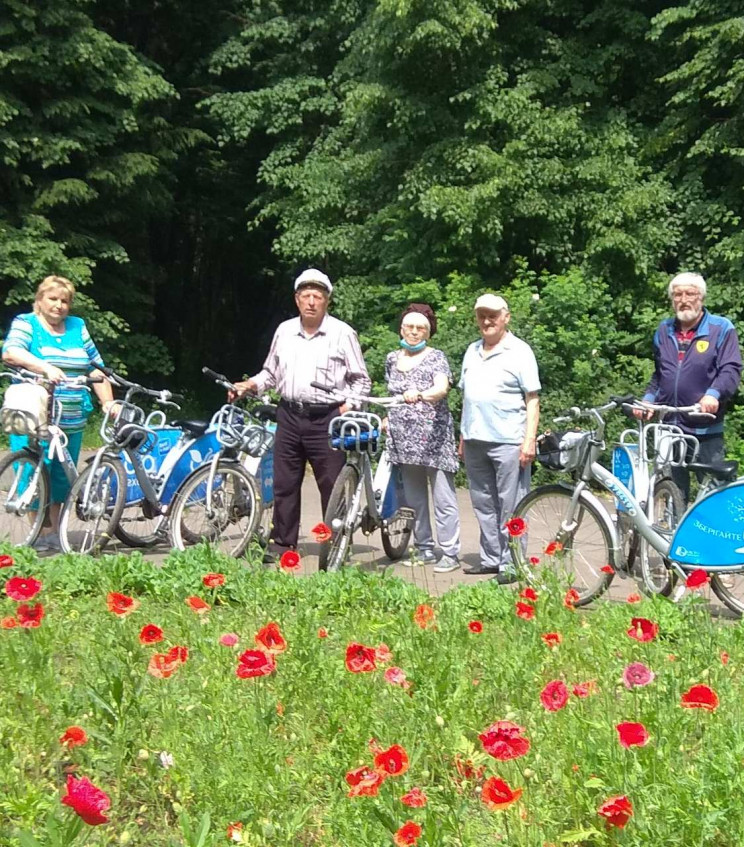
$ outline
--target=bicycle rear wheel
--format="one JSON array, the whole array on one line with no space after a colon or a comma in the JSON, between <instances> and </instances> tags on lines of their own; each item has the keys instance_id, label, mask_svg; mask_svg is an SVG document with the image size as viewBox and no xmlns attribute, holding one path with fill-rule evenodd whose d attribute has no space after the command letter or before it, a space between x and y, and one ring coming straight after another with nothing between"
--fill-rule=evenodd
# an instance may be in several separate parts
<instances>
[{"instance_id":1,"label":"bicycle rear wheel","mask_svg":"<svg viewBox=\"0 0 744 847\"><path fill-rule=\"evenodd\" d=\"M331 528L333 534L331 540L320 544L319 559L319 569L333 572L339 570L345 563L352 549L353 534L356 515L352 527L347 527L346 523L359 481L359 473L355 466L345 465L342 469L335 483L325 512L324 519L325 524Z\"/></svg>"},{"instance_id":2,"label":"bicycle rear wheel","mask_svg":"<svg viewBox=\"0 0 744 847\"><path fill-rule=\"evenodd\" d=\"M49 499L50 484L47 469L41 457L25 450L20 450L9 454L0 463L0 540L15 546L32 545L40 533ZM28 488L32 483L36 487L32 497ZM32 481L39 468L35 483Z\"/></svg>"},{"instance_id":3,"label":"bicycle rear wheel","mask_svg":"<svg viewBox=\"0 0 744 847\"><path fill-rule=\"evenodd\" d=\"M580 501L571 526L564 528L565 519L574 492L560 485L548 485L537 488L525 496L515 508L514 517L521 517L526 523L526 532L513 547L512 554L519 570L525 573L534 572L535 566L530 560L539 560L543 567L552 567L565 587L575 589L579 596L576 606L585 605L605 591L612 581L613 574L603 572L602 568L612 563L613 541L606 524L592 502Z\"/></svg>"},{"instance_id":4,"label":"bicycle rear wheel","mask_svg":"<svg viewBox=\"0 0 744 847\"><path fill-rule=\"evenodd\" d=\"M390 559L395 561L401 558L408 548L414 522L414 514L411 509L404 507L397 510L393 516L381 527L382 545L386 554Z\"/></svg>"},{"instance_id":5,"label":"bicycle rear wheel","mask_svg":"<svg viewBox=\"0 0 744 847\"><path fill-rule=\"evenodd\" d=\"M211 496L208 497L211 466L206 465L199 468L187 478L179 489L173 501L170 522L170 532L172 545L182 550L195 541L203 541L212 545L221 552L234 557L241 557L258 526L261 516L261 497L255 479L236 462L220 461L216 467L211 487Z\"/></svg>"},{"instance_id":6,"label":"bicycle rear wheel","mask_svg":"<svg viewBox=\"0 0 744 847\"><path fill-rule=\"evenodd\" d=\"M104 456L96 467L94 462L88 466L74 482L60 513L60 542L64 552L99 554L112 538L124 507L126 492L126 476L121 462L116 457Z\"/></svg>"},{"instance_id":7,"label":"bicycle rear wheel","mask_svg":"<svg viewBox=\"0 0 744 847\"><path fill-rule=\"evenodd\" d=\"M666 558L652 547L646 539L641 536L639 550L639 556L642 581L640 586L646 594L670 596L677 578L676 572L669 568ZM685 510L684 499L677 485L670 479L663 479L654 487L654 529L662 535L670 539Z\"/></svg>"},{"instance_id":8,"label":"bicycle rear wheel","mask_svg":"<svg viewBox=\"0 0 744 847\"><path fill-rule=\"evenodd\" d=\"M168 536L165 530L165 519L163 515L156 515L150 518L144 513L142 501L135 503L125 503L120 521L114 532L116 537L127 546L133 548L150 548Z\"/></svg>"}]
</instances>

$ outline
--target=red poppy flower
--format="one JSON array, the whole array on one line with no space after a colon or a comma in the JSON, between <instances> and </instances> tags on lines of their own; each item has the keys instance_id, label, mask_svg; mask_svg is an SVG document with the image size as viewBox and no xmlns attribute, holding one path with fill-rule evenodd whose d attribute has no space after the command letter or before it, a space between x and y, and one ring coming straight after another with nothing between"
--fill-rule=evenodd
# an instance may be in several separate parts
<instances>
[{"instance_id":1,"label":"red poppy flower","mask_svg":"<svg viewBox=\"0 0 744 847\"><path fill-rule=\"evenodd\" d=\"M262 650L246 650L239 658L239 663L235 674L240 678L254 678L269 675L276 670L276 663L273 655Z\"/></svg>"},{"instance_id":2,"label":"red poppy flower","mask_svg":"<svg viewBox=\"0 0 744 847\"><path fill-rule=\"evenodd\" d=\"M524 519L520 517L514 517L506 522L505 526L510 536L516 538L524 534L526 530L526 523Z\"/></svg>"},{"instance_id":3,"label":"red poppy flower","mask_svg":"<svg viewBox=\"0 0 744 847\"><path fill-rule=\"evenodd\" d=\"M32 577L25 578L18 576L9 578L5 585L5 592L9 598L17 602L25 602L32 599L38 594L42 587L42 583Z\"/></svg>"},{"instance_id":4,"label":"red poppy flower","mask_svg":"<svg viewBox=\"0 0 744 847\"><path fill-rule=\"evenodd\" d=\"M596 680L590 680L582 683L577 683L572 686L572 692L577 698L584 699L597 692Z\"/></svg>"},{"instance_id":5,"label":"red poppy flower","mask_svg":"<svg viewBox=\"0 0 744 847\"><path fill-rule=\"evenodd\" d=\"M625 795L618 795L610 798L600 805L598 809L598 814L605 818L608 827L624 828L629 820L633 815L633 809L632 804Z\"/></svg>"},{"instance_id":6,"label":"red poppy flower","mask_svg":"<svg viewBox=\"0 0 744 847\"><path fill-rule=\"evenodd\" d=\"M416 609L413 618L415 624L422 629L426 629L434 624L436 615L434 609L430 606L426 604L421 604Z\"/></svg>"},{"instance_id":7,"label":"red poppy flower","mask_svg":"<svg viewBox=\"0 0 744 847\"><path fill-rule=\"evenodd\" d=\"M71 775L67 776L67 794L61 798L61 802L69 807L82 818L84 822L92 826L104 824L110 820L102 813L110 809L111 801L107 794L93 784L85 777L78 779Z\"/></svg>"},{"instance_id":8,"label":"red poppy flower","mask_svg":"<svg viewBox=\"0 0 744 847\"><path fill-rule=\"evenodd\" d=\"M600 570L602 573L609 574L614 574L615 572L614 568L610 565L608 564L603 566Z\"/></svg>"},{"instance_id":9,"label":"red poppy flower","mask_svg":"<svg viewBox=\"0 0 744 847\"><path fill-rule=\"evenodd\" d=\"M580 597L575 588L570 588L566 593L564 597L563 602L564 607L573 610Z\"/></svg>"},{"instance_id":10,"label":"red poppy flower","mask_svg":"<svg viewBox=\"0 0 744 847\"><path fill-rule=\"evenodd\" d=\"M0 621L0 629L9 629L16 628L19 624L16 618L12 616L3 617Z\"/></svg>"},{"instance_id":11,"label":"red poppy flower","mask_svg":"<svg viewBox=\"0 0 744 847\"><path fill-rule=\"evenodd\" d=\"M186 598L185 602L188 607L197 614L200 615L206 614L211 608L209 604L201 598L197 596L191 596Z\"/></svg>"},{"instance_id":12,"label":"red poppy flower","mask_svg":"<svg viewBox=\"0 0 744 847\"><path fill-rule=\"evenodd\" d=\"M709 575L704 569L696 569L689 574L686 580L686 587L690 589L696 589L703 586L709 582Z\"/></svg>"},{"instance_id":13,"label":"red poppy flower","mask_svg":"<svg viewBox=\"0 0 744 847\"><path fill-rule=\"evenodd\" d=\"M353 673L367 673L376 670L376 656L375 649L358 643L351 643L347 646L346 653L345 662L347 670Z\"/></svg>"},{"instance_id":14,"label":"red poppy flower","mask_svg":"<svg viewBox=\"0 0 744 847\"><path fill-rule=\"evenodd\" d=\"M560 680L553 680L544 687L540 695L540 699L543 706L546 710L554 712L560 710L566 706L569 698L569 692L564 682Z\"/></svg>"},{"instance_id":15,"label":"red poppy flower","mask_svg":"<svg viewBox=\"0 0 744 847\"><path fill-rule=\"evenodd\" d=\"M151 656L148 665L147 672L154 677L160 679L166 679L172 676L178 668L180 664L179 658L173 658L168 654L156 653Z\"/></svg>"},{"instance_id":16,"label":"red poppy flower","mask_svg":"<svg viewBox=\"0 0 744 847\"><path fill-rule=\"evenodd\" d=\"M553 648L559 645L562 641L562 636L557 632L549 632L541 635L541 638L548 647Z\"/></svg>"},{"instance_id":17,"label":"red poppy flower","mask_svg":"<svg viewBox=\"0 0 744 847\"><path fill-rule=\"evenodd\" d=\"M497 721L491 725L478 736L486 753L498 760L505 761L518 758L527 754L530 748L530 740L523 736L524 728L510 721Z\"/></svg>"},{"instance_id":18,"label":"red poppy flower","mask_svg":"<svg viewBox=\"0 0 744 847\"><path fill-rule=\"evenodd\" d=\"M345 773L345 777L347 784L351 787L348 793L348 797L371 796L377 796L379 789L385 778L383 774L365 765Z\"/></svg>"},{"instance_id":19,"label":"red poppy flower","mask_svg":"<svg viewBox=\"0 0 744 847\"><path fill-rule=\"evenodd\" d=\"M202 581L205 587L214 588L224 585L226 578L224 574L218 573L208 573L202 577Z\"/></svg>"},{"instance_id":20,"label":"red poppy flower","mask_svg":"<svg viewBox=\"0 0 744 847\"><path fill-rule=\"evenodd\" d=\"M289 571L299 570L301 559L297 552L292 550L287 550L281 555L279 563L281 569Z\"/></svg>"},{"instance_id":21,"label":"red poppy flower","mask_svg":"<svg viewBox=\"0 0 744 847\"><path fill-rule=\"evenodd\" d=\"M412 808L420 808L425 806L429 800L420 787L414 787L400 798L403 804Z\"/></svg>"},{"instance_id":22,"label":"red poppy flower","mask_svg":"<svg viewBox=\"0 0 744 847\"><path fill-rule=\"evenodd\" d=\"M720 656L721 663L725 666L728 665L730 657L727 651L721 651Z\"/></svg>"},{"instance_id":23,"label":"red poppy flower","mask_svg":"<svg viewBox=\"0 0 744 847\"><path fill-rule=\"evenodd\" d=\"M242 836L243 822L235 822L228 825L226 833L227 839L240 843L242 842Z\"/></svg>"},{"instance_id":24,"label":"red poppy flower","mask_svg":"<svg viewBox=\"0 0 744 847\"><path fill-rule=\"evenodd\" d=\"M236 645L239 641L239 637L237 633L226 633L220 636L219 641L220 645L228 647L232 647Z\"/></svg>"},{"instance_id":25,"label":"red poppy flower","mask_svg":"<svg viewBox=\"0 0 744 847\"><path fill-rule=\"evenodd\" d=\"M318 630L317 634L318 638L319 638L323 639L328 637L329 633L325 627L320 627Z\"/></svg>"},{"instance_id":26,"label":"red poppy flower","mask_svg":"<svg viewBox=\"0 0 744 847\"><path fill-rule=\"evenodd\" d=\"M384 643L382 643L375 648L375 659L378 664L386 664L392 661L393 657L389 647Z\"/></svg>"},{"instance_id":27,"label":"red poppy flower","mask_svg":"<svg viewBox=\"0 0 744 847\"><path fill-rule=\"evenodd\" d=\"M560 542L554 541L548 544L544 551L546 555L551 556L555 555L563 551L563 546Z\"/></svg>"},{"instance_id":28,"label":"red poppy flower","mask_svg":"<svg viewBox=\"0 0 744 847\"><path fill-rule=\"evenodd\" d=\"M631 621L631 626L627 631L628 636L640 642L649 642L655 639L659 632L659 625L645 618L634 617Z\"/></svg>"},{"instance_id":29,"label":"red poppy flower","mask_svg":"<svg viewBox=\"0 0 744 847\"><path fill-rule=\"evenodd\" d=\"M311 534L315 541L319 543L325 543L331 540L333 535L331 528L324 523L321 522L311 529Z\"/></svg>"},{"instance_id":30,"label":"red poppy flower","mask_svg":"<svg viewBox=\"0 0 744 847\"><path fill-rule=\"evenodd\" d=\"M376 770L386 776L399 776L403 774L408 770L409 764L409 760L406 752L402 746L395 744L385 750L381 751L376 754L374 758L374 765Z\"/></svg>"},{"instance_id":31,"label":"red poppy flower","mask_svg":"<svg viewBox=\"0 0 744 847\"><path fill-rule=\"evenodd\" d=\"M527 602L517 601L515 605L515 610L517 617L527 620L532 620L535 616L535 608Z\"/></svg>"},{"instance_id":32,"label":"red poppy flower","mask_svg":"<svg viewBox=\"0 0 744 847\"><path fill-rule=\"evenodd\" d=\"M81 746L87 743L88 737L84 729L78 726L69 726L59 739L60 744L72 748L77 746Z\"/></svg>"},{"instance_id":33,"label":"red poppy flower","mask_svg":"<svg viewBox=\"0 0 744 847\"><path fill-rule=\"evenodd\" d=\"M147 624L141 628L139 635L139 640L144 645L157 643L163 641L163 630L155 624Z\"/></svg>"},{"instance_id":34,"label":"red poppy flower","mask_svg":"<svg viewBox=\"0 0 744 847\"><path fill-rule=\"evenodd\" d=\"M538 594L534 588L530 586L526 586L519 594L519 597L524 600L532 603L537 602L538 598Z\"/></svg>"},{"instance_id":35,"label":"red poppy flower","mask_svg":"<svg viewBox=\"0 0 744 847\"><path fill-rule=\"evenodd\" d=\"M14 560L11 556L7 555L0 555L0 569L14 566Z\"/></svg>"},{"instance_id":36,"label":"red poppy flower","mask_svg":"<svg viewBox=\"0 0 744 847\"><path fill-rule=\"evenodd\" d=\"M491 777L484 782L481 792L481 800L490 810L495 811L507 808L519 799L522 794L523 789L519 788L513 789L502 779L495 777Z\"/></svg>"},{"instance_id":37,"label":"red poppy flower","mask_svg":"<svg viewBox=\"0 0 744 847\"><path fill-rule=\"evenodd\" d=\"M42 603L37 603L32 606L26 604L22 604L17 607L16 612L17 620L21 627L28 628L39 628L45 613Z\"/></svg>"},{"instance_id":38,"label":"red poppy flower","mask_svg":"<svg viewBox=\"0 0 744 847\"><path fill-rule=\"evenodd\" d=\"M648 732L643 724L638 722L622 722L616 726L620 745L627 749L633 746L645 746L648 742L650 737Z\"/></svg>"},{"instance_id":39,"label":"red poppy flower","mask_svg":"<svg viewBox=\"0 0 744 847\"><path fill-rule=\"evenodd\" d=\"M167 654L168 660L184 663L188 660L188 648L184 646L176 646L171 647Z\"/></svg>"},{"instance_id":40,"label":"red poppy flower","mask_svg":"<svg viewBox=\"0 0 744 847\"><path fill-rule=\"evenodd\" d=\"M698 708L710 711L715 711L719 704L719 699L717 695L708 685L698 684L690 687L688 691L683 694L681 698L681 705L686 708Z\"/></svg>"},{"instance_id":41,"label":"red poppy flower","mask_svg":"<svg viewBox=\"0 0 744 847\"><path fill-rule=\"evenodd\" d=\"M125 617L137 609L139 605L139 601L126 595L116 592L109 592L106 599L108 610L113 613L121 617Z\"/></svg>"},{"instance_id":42,"label":"red poppy flower","mask_svg":"<svg viewBox=\"0 0 744 847\"><path fill-rule=\"evenodd\" d=\"M384 674L384 678L387 683L407 689L411 687L411 683L407 679L405 672L400 668L394 666L386 670Z\"/></svg>"},{"instance_id":43,"label":"red poppy flower","mask_svg":"<svg viewBox=\"0 0 744 847\"><path fill-rule=\"evenodd\" d=\"M473 620L468 623L468 628L472 633L479 634L483 632L483 626L482 622L477 620Z\"/></svg>"},{"instance_id":44,"label":"red poppy flower","mask_svg":"<svg viewBox=\"0 0 744 847\"><path fill-rule=\"evenodd\" d=\"M540 564L540 558L535 556L531 556L533 557L530 557L529 561L531 565L535 566Z\"/></svg>"},{"instance_id":45,"label":"red poppy flower","mask_svg":"<svg viewBox=\"0 0 744 847\"><path fill-rule=\"evenodd\" d=\"M254 638L257 647L273 654L279 654L285 652L287 648L287 643L277 623L272 621L258 631Z\"/></svg>"},{"instance_id":46,"label":"red poppy flower","mask_svg":"<svg viewBox=\"0 0 744 847\"><path fill-rule=\"evenodd\" d=\"M640 603L642 599L640 594L636 593L630 593L626 598L626 602L629 604L633 604Z\"/></svg>"},{"instance_id":47,"label":"red poppy flower","mask_svg":"<svg viewBox=\"0 0 744 847\"><path fill-rule=\"evenodd\" d=\"M409 820L404 823L395 833L393 837L394 844L398 847L413 847L417 842L422 833L422 827L418 824Z\"/></svg>"}]
</instances>

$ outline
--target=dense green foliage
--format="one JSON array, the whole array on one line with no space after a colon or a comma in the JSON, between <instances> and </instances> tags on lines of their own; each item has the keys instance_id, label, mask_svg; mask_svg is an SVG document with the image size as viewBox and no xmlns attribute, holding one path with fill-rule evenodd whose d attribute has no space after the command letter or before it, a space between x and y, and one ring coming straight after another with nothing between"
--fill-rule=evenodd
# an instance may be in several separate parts
<instances>
[{"instance_id":1,"label":"dense green foliage","mask_svg":"<svg viewBox=\"0 0 744 847\"><path fill-rule=\"evenodd\" d=\"M475 330L470 319L474 295L486 288L502 291L512 303L515 329L538 351L548 414L569 402L590 402L612 391L641 389L648 375L651 332L668 307L663 288L670 272L695 268L710 278L709 306L743 325L742 73L740 49L744 23L741 3L549 0L220 0L216 3L79 0L34 3L0 0L0 277L6 288L6 322L46 272L64 272L84 287L81 306L106 354L140 375L175 371L175 382L199 388L198 367L205 362L235 374L259 368L275 323L292 311L290 279L301 266L322 265L338 284L334 310L359 328L374 375L379 380L385 353L394 344L397 311L413 295L433 301L443 320L438 342L456 367ZM744 415L731 414L730 449L743 456Z\"/></svg>"}]
</instances>

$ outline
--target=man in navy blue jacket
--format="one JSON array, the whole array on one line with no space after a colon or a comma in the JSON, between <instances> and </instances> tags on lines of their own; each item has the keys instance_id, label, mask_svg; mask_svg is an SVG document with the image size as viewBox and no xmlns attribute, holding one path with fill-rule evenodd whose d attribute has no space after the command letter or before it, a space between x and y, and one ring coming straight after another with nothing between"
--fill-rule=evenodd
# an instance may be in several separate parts
<instances>
[{"instance_id":1,"label":"man in navy blue jacket","mask_svg":"<svg viewBox=\"0 0 744 847\"><path fill-rule=\"evenodd\" d=\"M700 447L697 461L705 463L720 461L724 459L723 418L727 404L736 392L741 379L742 359L736 330L730 319L710 313L705 307L706 283L701 274L681 273L671 279L668 290L675 316L662 320L653 338L655 370L644 396L645 401L678 406L684 406L699 403L702 411L715 415L715 419L709 422L683 415L671 421L699 439ZM682 469L675 469L674 478L687 501L689 497L689 473Z\"/></svg>"}]
</instances>

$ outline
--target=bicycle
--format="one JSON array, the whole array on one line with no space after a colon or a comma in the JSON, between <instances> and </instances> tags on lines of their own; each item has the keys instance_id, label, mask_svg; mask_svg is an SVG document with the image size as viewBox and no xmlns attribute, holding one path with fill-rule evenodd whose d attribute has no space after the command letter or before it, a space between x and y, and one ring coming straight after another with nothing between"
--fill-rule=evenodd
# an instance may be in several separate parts
<instances>
[{"instance_id":1,"label":"bicycle","mask_svg":"<svg viewBox=\"0 0 744 847\"><path fill-rule=\"evenodd\" d=\"M87 388L103 380L99 377L68 377L56 384L39 375L24 369L17 369L0 375L28 385L38 386L41 390L38 400L46 404L45 415L40 415L29 409L16 409L6 405L2 411L2 427L5 432L27 435L30 443L22 449L8 454L0 462L0 538L15 546L33 546L42 529L50 501L51 484L45 458L59 460L70 485L77 479L78 471L69 451L67 436L59 425L62 408L55 396L55 388Z\"/></svg>"},{"instance_id":2,"label":"bicycle","mask_svg":"<svg viewBox=\"0 0 744 847\"><path fill-rule=\"evenodd\" d=\"M622 406L628 398L613 398L608 404L586 409L575 408L555 422L589 420L595 428L578 434L566 451L566 466L576 477L573 485L563 483L538 487L517 504L514 516L525 520L526 532L512 548L518 570L530 581L539 581L536 563L547 554L553 565L578 593L577 606L586 604L607 590L616 571L623 568L622 552L617 529L607 508L589 489L589 482L597 482L622 503L641 537L656 551L676 574L684 578L693 570L702 569L709 575L714 593L736 614L744 614L744 478L736 479L738 464L734 462L707 465L692 463L686 466L717 481L717 487L704 492L687 510L671 533L652 523L641 504L622 481L597 461L604 449L605 412ZM643 578L653 587L654 581L644 572Z\"/></svg>"},{"instance_id":3,"label":"bicycle","mask_svg":"<svg viewBox=\"0 0 744 847\"><path fill-rule=\"evenodd\" d=\"M171 509L170 532L172 546L180 550L193 543L203 541L235 558L242 555L259 526L262 514L262 496L255 474L259 470L261 459L273 445L274 434L266 425L252 421L244 411L233 405L227 403L216 416L216 435L221 450L205 465L195 470L176 492ZM253 472L246 469L246 462Z\"/></svg>"},{"instance_id":4,"label":"bicycle","mask_svg":"<svg viewBox=\"0 0 744 847\"><path fill-rule=\"evenodd\" d=\"M393 561L400 559L407 550L413 527L414 513L402 505L400 477L395 473L383 444L382 422L379 416L371 412L347 411L329 422L329 442L332 449L346 451L347 460L333 487L324 516L324 522L332 532L331 539L320 542L319 569L334 572L342 568L351 552L354 532L360 528L367 535L380 528L384 552ZM334 397L342 403L351 398L358 404L374 404L387 408L404 402L401 396L389 397L356 396L352 398ZM313 382L312 386L332 394L328 386ZM372 461L379 455L377 466L373 474Z\"/></svg>"}]
</instances>

